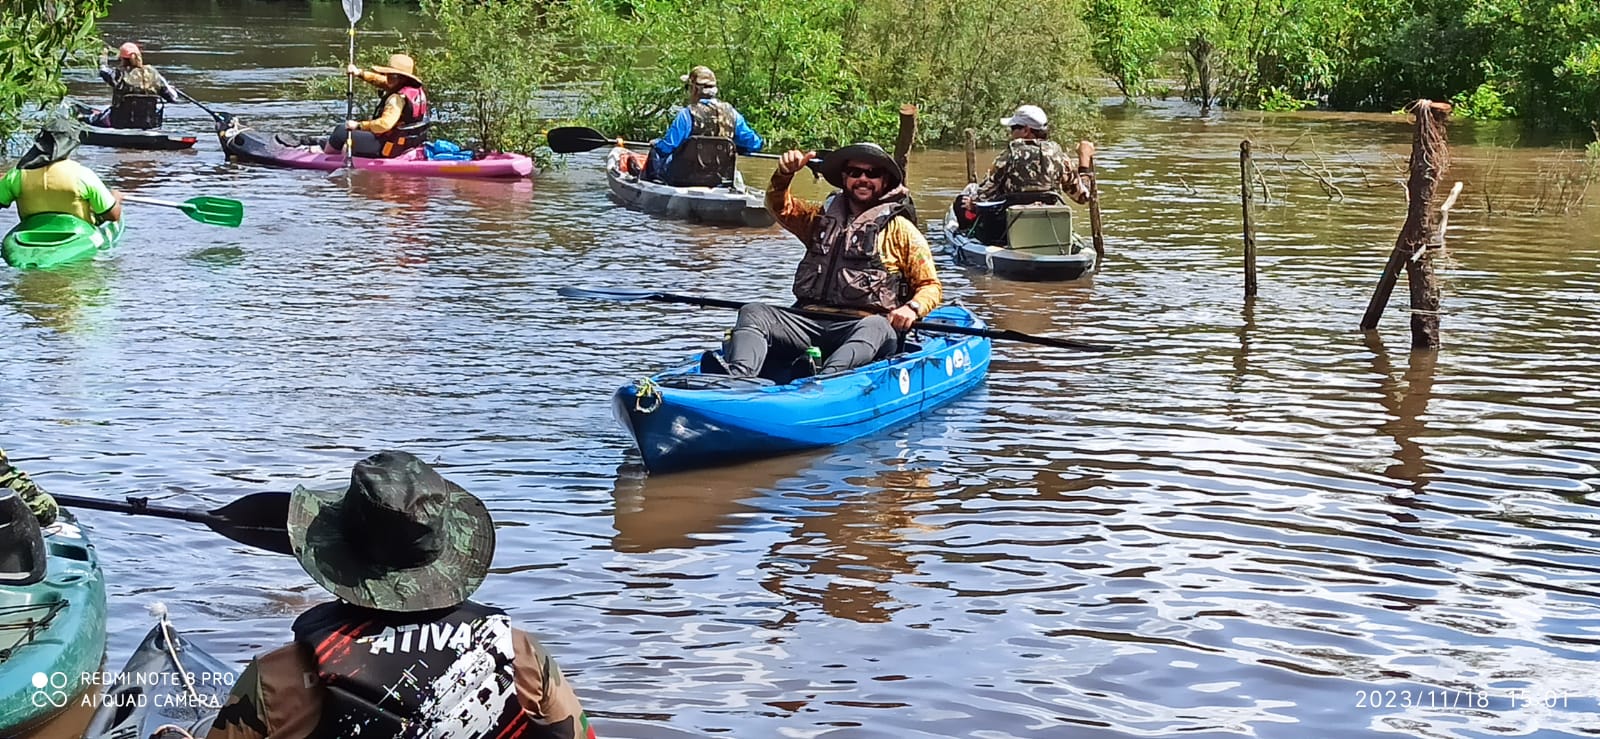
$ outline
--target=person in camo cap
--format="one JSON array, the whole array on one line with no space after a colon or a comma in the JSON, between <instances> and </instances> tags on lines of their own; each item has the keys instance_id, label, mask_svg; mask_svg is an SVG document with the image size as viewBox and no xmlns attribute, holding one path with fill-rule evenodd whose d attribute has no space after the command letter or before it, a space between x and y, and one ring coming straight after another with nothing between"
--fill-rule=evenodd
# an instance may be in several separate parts
<instances>
[{"instance_id":1,"label":"person in camo cap","mask_svg":"<svg viewBox=\"0 0 1600 739\"><path fill-rule=\"evenodd\" d=\"M256 657L238 680L207 735L216 739L402 737L589 739L596 736L574 692L552 657L527 633L513 627L505 611L468 600L487 574L495 546L494 524L482 502L411 454L387 450L356 463L348 489L325 493L298 487L292 495L287 525L292 547L304 571L339 600L312 607L293 623L294 642Z\"/></svg>"}]
</instances>

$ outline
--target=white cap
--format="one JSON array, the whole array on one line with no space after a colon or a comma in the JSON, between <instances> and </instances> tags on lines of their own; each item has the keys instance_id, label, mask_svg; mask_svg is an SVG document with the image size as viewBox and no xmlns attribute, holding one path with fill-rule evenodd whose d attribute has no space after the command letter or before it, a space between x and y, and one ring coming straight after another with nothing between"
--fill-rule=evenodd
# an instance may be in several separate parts
<instances>
[{"instance_id":1,"label":"white cap","mask_svg":"<svg viewBox=\"0 0 1600 739\"><path fill-rule=\"evenodd\" d=\"M1035 129L1044 130L1048 125L1048 118L1040 107L1033 105L1022 105L1017 108L1011 117L1001 119L1000 123L1006 127L1020 125Z\"/></svg>"}]
</instances>

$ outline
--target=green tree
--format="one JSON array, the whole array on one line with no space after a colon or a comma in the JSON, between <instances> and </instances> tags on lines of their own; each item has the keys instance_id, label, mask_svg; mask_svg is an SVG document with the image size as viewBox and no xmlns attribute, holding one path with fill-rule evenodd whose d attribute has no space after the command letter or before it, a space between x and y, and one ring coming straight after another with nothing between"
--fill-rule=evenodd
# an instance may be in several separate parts
<instances>
[{"instance_id":1,"label":"green tree","mask_svg":"<svg viewBox=\"0 0 1600 739\"><path fill-rule=\"evenodd\" d=\"M96 32L96 21L106 13L111 0L5 0L6 10L0 17L0 149L4 149L23 125L27 106L47 107L58 103L66 93L61 73L72 62L90 58L102 46Z\"/></svg>"},{"instance_id":2,"label":"green tree","mask_svg":"<svg viewBox=\"0 0 1600 739\"><path fill-rule=\"evenodd\" d=\"M914 103L920 107L919 133L926 143L948 143L961 140L965 128L973 128L986 138L997 139L1007 136L995 121L1024 102L1046 107L1055 130L1087 132L1093 103L1086 82L1096 71L1088 50L1093 37L1081 19L1084 7L1080 0L987 0L979 4L965 0L863 0L856 16L840 32L852 66L859 73L866 100L887 103L888 121L899 103Z\"/></svg>"},{"instance_id":3,"label":"green tree","mask_svg":"<svg viewBox=\"0 0 1600 739\"><path fill-rule=\"evenodd\" d=\"M1091 0L1086 18L1094 32L1093 59L1111 79L1123 96L1129 99L1146 94L1149 83L1158 73L1159 62L1173 41L1172 25L1160 15L1149 0Z\"/></svg>"},{"instance_id":4,"label":"green tree","mask_svg":"<svg viewBox=\"0 0 1600 739\"><path fill-rule=\"evenodd\" d=\"M547 85L559 59L553 40L558 36L557 19L547 16L545 0L499 0L490 4L474 0L422 0L421 8L433 21L439 44L427 58L429 94L440 136L473 142L489 150L531 152L542 143L543 113L537 93Z\"/></svg>"}]
</instances>

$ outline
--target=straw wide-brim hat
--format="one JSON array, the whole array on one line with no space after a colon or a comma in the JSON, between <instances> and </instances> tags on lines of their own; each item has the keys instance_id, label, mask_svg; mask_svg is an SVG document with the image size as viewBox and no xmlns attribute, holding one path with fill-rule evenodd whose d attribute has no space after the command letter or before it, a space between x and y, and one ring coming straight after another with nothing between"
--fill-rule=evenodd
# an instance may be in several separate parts
<instances>
[{"instance_id":1,"label":"straw wide-brim hat","mask_svg":"<svg viewBox=\"0 0 1600 739\"><path fill-rule=\"evenodd\" d=\"M818 168L823 177L833 186L844 189L842 170L849 161L871 162L883 168L893 181L886 183L886 189L893 189L903 183L904 175L901 169L890 154L879 145L872 143L857 143L831 152L824 157Z\"/></svg>"},{"instance_id":2,"label":"straw wide-brim hat","mask_svg":"<svg viewBox=\"0 0 1600 739\"><path fill-rule=\"evenodd\" d=\"M407 77L421 85L422 81L416 74L414 60L409 55L396 53L390 56L388 65L376 65L372 67L373 71L384 74L397 74Z\"/></svg>"},{"instance_id":3,"label":"straw wide-brim hat","mask_svg":"<svg viewBox=\"0 0 1600 739\"><path fill-rule=\"evenodd\" d=\"M411 612L453 607L467 600L486 576L496 547L492 519L482 502L408 452L379 452L355 465L348 489L341 491L315 491L299 486L291 496L287 527L292 549L307 575L336 596L355 605L386 611Z\"/></svg>"}]
</instances>

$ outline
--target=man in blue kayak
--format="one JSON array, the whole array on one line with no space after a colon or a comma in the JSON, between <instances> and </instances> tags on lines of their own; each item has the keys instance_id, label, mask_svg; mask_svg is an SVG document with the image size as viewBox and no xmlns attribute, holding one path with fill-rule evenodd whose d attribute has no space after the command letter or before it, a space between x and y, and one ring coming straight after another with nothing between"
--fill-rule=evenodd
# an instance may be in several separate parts
<instances>
[{"instance_id":1,"label":"man in blue kayak","mask_svg":"<svg viewBox=\"0 0 1600 739\"><path fill-rule=\"evenodd\" d=\"M299 487L292 495L287 526L292 547L308 576L339 599L313 607L293 623L294 642L257 657L239 678L207 735L211 739L259 739L285 737L450 737L454 739L592 739L595 735L577 697L552 657L529 634L513 627L505 611L468 600L488 572L494 551L495 527L482 502L407 452L381 452L357 463L346 491L318 492Z\"/></svg>"},{"instance_id":2,"label":"man in blue kayak","mask_svg":"<svg viewBox=\"0 0 1600 739\"><path fill-rule=\"evenodd\" d=\"M175 103L181 100L180 92L168 83L154 66L145 64L140 47L131 41L119 47L117 66L107 67L103 56L99 75L112 89L112 102L110 107L95 114L88 122L93 126L118 128L147 129L159 128L164 123L159 101Z\"/></svg>"},{"instance_id":3,"label":"man in blue kayak","mask_svg":"<svg viewBox=\"0 0 1600 739\"><path fill-rule=\"evenodd\" d=\"M22 220L39 213L61 213L71 215L90 223L121 219L122 193L108 189L93 171L69 158L79 145L77 125L63 119L56 119L45 125L37 136L33 145L18 162L16 167L0 178L0 208L8 207L15 201Z\"/></svg>"},{"instance_id":4,"label":"man in blue kayak","mask_svg":"<svg viewBox=\"0 0 1600 739\"><path fill-rule=\"evenodd\" d=\"M885 150L872 143L859 143L829 153L818 168L824 179L839 189L820 204L795 197L789 190L792 179L817 153L790 151L781 156L765 195L766 206L780 224L806 245L792 284L797 307L837 311L839 319L818 320L757 302L742 307L721 358L709 352L702 356L702 371L741 377L757 377L771 361L786 367L815 345L825 357L818 370L824 374L852 369L893 355L902 334L941 303L942 288L927 241L914 222L901 168Z\"/></svg>"},{"instance_id":5,"label":"man in blue kayak","mask_svg":"<svg viewBox=\"0 0 1600 739\"><path fill-rule=\"evenodd\" d=\"M732 177L733 153L747 154L760 151L764 142L732 105L718 98L719 92L715 75L708 67L698 66L679 78L687 86L688 104L680 110L663 136L653 141L643 178L675 186L714 185ZM674 159L684 158L677 167L673 167Z\"/></svg>"},{"instance_id":6,"label":"man in blue kayak","mask_svg":"<svg viewBox=\"0 0 1600 739\"><path fill-rule=\"evenodd\" d=\"M59 509L55 500L35 483L25 472L12 466L3 449L0 449L0 493L7 495L16 495L32 514L40 526L47 526L55 522Z\"/></svg>"}]
</instances>

